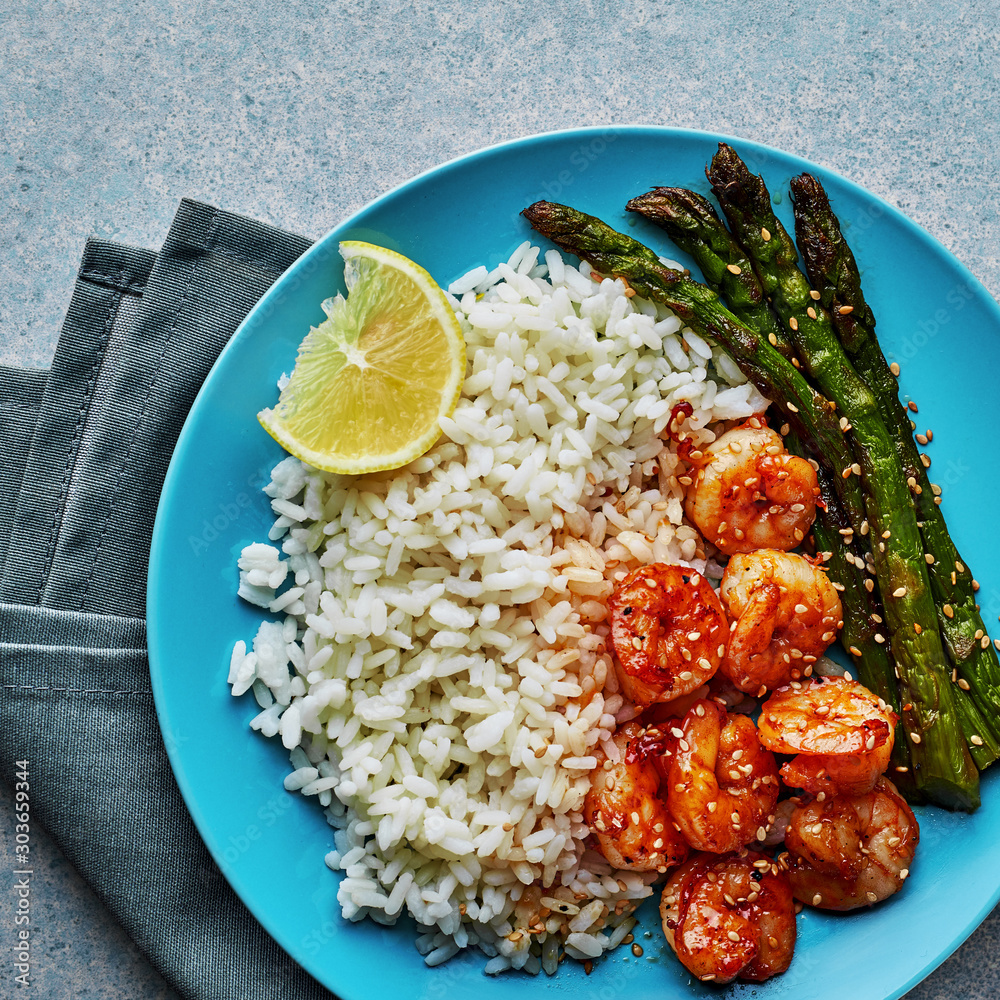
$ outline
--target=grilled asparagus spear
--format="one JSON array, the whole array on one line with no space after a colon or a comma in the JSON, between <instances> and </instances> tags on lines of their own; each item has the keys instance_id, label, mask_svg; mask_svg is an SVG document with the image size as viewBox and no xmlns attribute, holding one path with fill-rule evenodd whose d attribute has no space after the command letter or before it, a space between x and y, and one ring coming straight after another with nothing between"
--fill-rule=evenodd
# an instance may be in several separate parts
<instances>
[{"instance_id":1,"label":"grilled asparagus spear","mask_svg":"<svg viewBox=\"0 0 1000 1000\"><path fill-rule=\"evenodd\" d=\"M911 799L915 797L916 783L911 767L910 742L903 726L899 688L889 646L881 632L884 611L873 587L870 591L865 582L871 579L863 567L863 559L846 541L853 533L850 523L839 503L828 469L821 467L818 473L822 505L818 510L812 531L817 552L822 552L829 578L843 588L843 604L844 623L840 638L844 646L853 656L859 680L892 707L898 716L890 772L893 782ZM805 451L792 434L784 438L789 450L800 455Z\"/></svg>"},{"instance_id":2,"label":"grilled asparagus spear","mask_svg":"<svg viewBox=\"0 0 1000 1000\"><path fill-rule=\"evenodd\" d=\"M742 249L734 240L708 200L695 192L681 188L659 187L628 202L626 208L652 221L666 232L677 246L693 258L703 273L706 283L723 298L732 312L746 325L765 335L784 356L791 357L794 352L781 326L777 323L750 263Z\"/></svg>"},{"instance_id":3,"label":"grilled asparagus spear","mask_svg":"<svg viewBox=\"0 0 1000 1000\"><path fill-rule=\"evenodd\" d=\"M965 742L956 701L963 695L950 684L950 672L943 648L916 512L892 438L881 416L872 390L853 368L833 330L829 316L797 265L798 256L793 241L772 212L769 194L762 178L753 176L732 148L721 143L707 174L734 235L748 253L761 284L785 325L802 362L820 389L834 401L849 425L858 463L852 470L862 476L874 546L873 556L886 614L886 624L905 695L904 724L912 741L927 748L917 772L917 784L932 801L961 808L972 808L973 802L963 802L963 787L948 776L949 764L966 769L972 766L966 747L963 761L956 743Z\"/></svg>"},{"instance_id":4,"label":"grilled asparagus spear","mask_svg":"<svg viewBox=\"0 0 1000 1000\"><path fill-rule=\"evenodd\" d=\"M820 301L829 311L838 336L858 372L872 388L885 423L894 436L899 455L916 507L941 629L952 664L986 720L995 723L1000 698L1000 664L978 608L972 576L950 536L940 506L940 491L930 482L926 465L914 442L909 416L899 399L896 378L881 349L875 333L875 318L863 295L860 272L821 183L807 173L791 179L794 203L796 238L809 279L820 294Z\"/></svg>"},{"instance_id":5,"label":"grilled asparagus spear","mask_svg":"<svg viewBox=\"0 0 1000 1000\"><path fill-rule=\"evenodd\" d=\"M827 400L759 333L739 323L711 290L662 265L654 252L592 217L553 203L539 202L524 210L525 217L537 230L561 247L585 259L599 271L625 278L637 292L670 306L695 329L717 340L759 389L780 405L806 433L808 445L849 473L837 477L838 494L854 519L862 515L856 509L857 477L850 475L851 462L839 465L846 450L844 436ZM978 805L978 776L960 731L939 638L934 628L905 636L903 626L910 628L915 618L903 623L901 611L922 598L919 575L907 555L913 541L906 536L906 547L894 544L879 561L890 592L903 591L894 603L896 628L907 657L903 670L910 710L903 717L911 739L915 772L922 791L932 800L949 807L971 809ZM892 447L883 424L878 453L866 453L867 479L877 475L885 451ZM894 498L880 484L877 502L869 512L869 520L880 526ZM921 553L917 570L926 574ZM917 531L911 509L912 533Z\"/></svg>"},{"instance_id":6,"label":"grilled asparagus spear","mask_svg":"<svg viewBox=\"0 0 1000 1000\"><path fill-rule=\"evenodd\" d=\"M768 398L781 401L783 416L796 427L813 454L824 457L838 470L853 459L829 402L757 331L740 323L711 289L664 265L654 252L636 240L609 227L599 219L563 205L540 200L521 212L534 228L567 251L587 260L598 271L624 278L637 293L666 304L695 330L707 333L726 349L747 377ZM858 525L865 517L864 502L857 480L843 479L837 484L841 501Z\"/></svg>"},{"instance_id":7,"label":"grilled asparagus spear","mask_svg":"<svg viewBox=\"0 0 1000 1000\"><path fill-rule=\"evenodd\" d=\"M706 277L706 282L725 298L733 314L743 323L762 332L788 358L795 352L776 320L749 260L706 199L693 191L677 188L659 187L628 202L626 209L639 213L661 227L681 249L690 255ZM850 521L838 500L829 469L821 468L818 473L822 495L813 529L817 549L824 552L830 578L845 591L842 643L855 658L855 668L861 681L901 715L899 688L887 643L879 631L884 616L877 595L865 587L866 572L853 561L862 557L844 542L854 534ZM896 784L907 785L911 796L915 789L910 764L909 742L899 721L891 766ZM796 435L790 433L785 439L790 451L809 457Z\"/></svg>"}]
</instances>

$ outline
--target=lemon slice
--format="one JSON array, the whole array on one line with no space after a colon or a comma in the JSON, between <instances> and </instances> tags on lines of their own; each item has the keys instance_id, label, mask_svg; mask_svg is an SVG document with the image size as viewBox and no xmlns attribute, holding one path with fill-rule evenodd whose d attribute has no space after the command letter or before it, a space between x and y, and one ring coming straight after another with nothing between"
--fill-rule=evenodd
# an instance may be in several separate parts
<instances>
[{"instance_id":1,"label":"lemon slice","mask_svg":"<svg viewBox=\"0 0 1000 1000\"><path fill-rule=\"evenodd\" d=\"M264 429L292 454L311 465L334 473L359 474L401 467L428 451L441 434L439 418L452 415L459 396L466 369L465 345L457 319L442 290L424 269L396 252L362 242L342 242L348 298L339 295L322 303L328 318L310 332L300 346L295 368L275 407L257 415Z\"/></svg>"}]
</instances>

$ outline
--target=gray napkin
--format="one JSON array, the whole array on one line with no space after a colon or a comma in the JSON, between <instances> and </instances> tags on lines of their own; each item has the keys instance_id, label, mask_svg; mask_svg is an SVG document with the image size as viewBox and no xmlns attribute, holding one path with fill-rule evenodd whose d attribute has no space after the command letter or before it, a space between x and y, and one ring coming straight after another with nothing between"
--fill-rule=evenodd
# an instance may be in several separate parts
<instances>
[{"instance_id":1,"label":"gray napkin","mask_svg":"<svg viewBox=\"0 0 1000 1000\"><path fill-rule=\"evenodd\" d=\"M244 316L279 275L310 245L307 240L195 202L184 201L159 255L94 239L87 245L53 365L48 373L0 368L0 756L0 774L13 787L17 760L29 760L32 820L40 822L171 986L183 996L200 1000L332 997L273 942L231 890L205 848L180 797L163 746L152 699L145 639L145 584L150 538L162 481L183 420L211 365Z\"/></svg>"}]
</instances>

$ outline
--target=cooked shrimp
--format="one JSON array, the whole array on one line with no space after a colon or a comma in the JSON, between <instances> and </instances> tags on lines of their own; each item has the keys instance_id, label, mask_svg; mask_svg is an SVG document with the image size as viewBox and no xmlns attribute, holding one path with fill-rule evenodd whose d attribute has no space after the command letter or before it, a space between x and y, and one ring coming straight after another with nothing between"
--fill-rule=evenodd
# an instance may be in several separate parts
<instances>
[{"instance_id":1,"label":"cooked shrimp","mask_svg":"<svg viewBox=\"0 0 1000 1000\"><path fill-rule=\"evenodd\" d=\"M810 674L811 666L833 641L843 623L840 597L824 571L802 556L773 549L763 549L750 553L733 555L721 580L720 596L734 625L721 671L741 690L759 696L784 684Z\"/></svg>"},{"instance_id":2,"label":"cooked shrimp","mask_svg":"<svg viewBox=\"0 0 1000 1000\"><path fill-rule=\"evenodd\" d=\"M817 798L793 811L785 839L791 862L789 874L795 897L803 902L822 909L847 910L879 902L899 890L909 873L919 838L918 824L912 810L887 778L880 776L873 790L864 794Z\"/></svg>"},{"instance_id":3,"label":"cooked shrimp","mask_svg":"<svg viewBox=\"0 0 1000 1000\"><path fill-rule=\"evenodd\" d=\"M697 572L685 567L656 563L635 569L615 589L609 599L612 642L622 691L638 708L670 701L693 691L713 676L722 661L729 633L728 624L719 599L706 579Z\"/></svg>"},{"instance_id":4,"label":"cooked shrimp","mask_svg":"<svg viewBox=\"0 0 1000 1000\"><path fill-rule=\"evenodd\" d=\"M779 792L778 770L774 756L761 746L752 719L743 715L729 715L714 701L701 701L691 709L673 732L678 741L667 762L667 800L670 812L687 841L697 850L722 853L735 850L753 841L764 839Z\"/></svg>"},{"instance_id":5,"label":"cooked shrimp","mask_svg":"<svg viewBox=\"0 0 1000 1000\"><path fill-rule=\"evenodd\" d=\"M660 911L665 937L682 964L701 980L726 984L736 978L761 981L786 970L791 962L796 934L794 902L788 877L764 855L746 851L727 855L697 854L670 875L661 896Z\"/></svg>"},{"instance_id":6,"label":"cooked shrimp","mask_svg":"<svg viewBox=\"0 0 1000 1000\"><path fill-rule=\"evenodd\" d=\"M816 472L807 460L786 453L781 437L755 416L741 426L724 433L704 451L686 500L686 513L704 536L727 555L763 548L792 549L801 542L815 519L815 503L819 493Z\"/></svg>"},{"instance_id":7,"label":"cooked shrimp","mask_svg":"<svg viewBox=\"0 0 1000 1000\"><path fill-rule=\"evenodd\" d=\"M773 752L798 755L780 769L786 784L816 794L820 792L858 795L870 791L888 765L894 742L895 713L880 699L862 685L846 677L829 677L805 682L794 682L775 691L763 706L758 722L761 742Z\"/></svg>"},{"instance_id":8,"label":"cooked shrimp","mask_svg":"<svg viewBox=\"0 0 1000 1000\"><path fill-rule=\"evenodd\" d=\"M677 830L661 791L661 775L653 759L637 749L637 743L645 732L640 724L631 721L616 731L613 738L621 756L617 763L609 762L599 747L594 753L600 765L592 772L591 786L584 801L584 819L597 840L602 854L614 868L663 872L685 860L689 852L688 844Z\"/></svg>"}]
</instances>

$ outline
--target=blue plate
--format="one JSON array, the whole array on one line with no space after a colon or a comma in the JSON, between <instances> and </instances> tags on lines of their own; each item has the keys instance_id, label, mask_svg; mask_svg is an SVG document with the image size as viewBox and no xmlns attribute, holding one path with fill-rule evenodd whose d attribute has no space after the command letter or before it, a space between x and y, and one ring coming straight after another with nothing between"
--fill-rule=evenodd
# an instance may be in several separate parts
<instances>
[{"instance_id":1,"label":"blue plate","mask_svg":"<svg viewBox=\"0 0 1000 1000\"><path fill-rule=\"evenodd\" d=\"M638 958L627 947L597 965L588 978L577 963L566 962L554 980L511 975L486 980L478 953L429 971L413 946L412 928L347 923L338 916L336 877L323 864L333 838L317 804L282 789L288 756L279 744L246 728L257 709L251 697L231 698L226 682L231 646L254 635L261 615L235 598L240 548L265 536L272 516L260 488L283 453L256 423L256 411L274 402L276 378L293 366L297 346L311 325L323 319L319 302L343 287L338 241L355 238L390 247L423 264L443 286L478 264L493 266L533 233L518 213L536 199L563 201L599 216L676 258L677 252L662 234L623 212L626 199L661 183L708 191L703 169L721 137L669 128L580 129L533 137L473 154L428 172L375 201L316 244L263 297L220 357L191 410L166 478L153 539L148 593L149 647L155 699L170 759L193 819L223 873L257 918L292 957L345 1000L395 993L423 997L529 1000L553 989L578 996L659 1000L719 992L692 979L666 950L652 905L646 905L636 937L645 952ZM807 169L823 180L863 269L865 285L886 353L902 365L901 388L920 404L919 426L934 428L932 477L945 488L944 507L957 542L982 581L981 598L987 622L1000 612L1000 549L996 533L983 532L984 517L1000 491L994 435L976 430L993 397L1000 360L1000 310L976 279L936 241L890 206L837 175L791 155L743 140L729 140L782 199L777 214L790 226L787 184L791 176ZM983 783L983 807L972 816L920 809L921 844L905 891L870 911L844 916L802 913L794 962L787 973L753 989L755 997L895 999L935 968L967 937L1000 898L1000 791L989 773Z\"/></svg>"}]
</instances>

